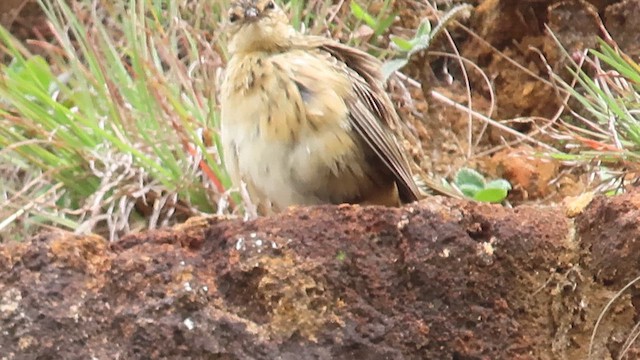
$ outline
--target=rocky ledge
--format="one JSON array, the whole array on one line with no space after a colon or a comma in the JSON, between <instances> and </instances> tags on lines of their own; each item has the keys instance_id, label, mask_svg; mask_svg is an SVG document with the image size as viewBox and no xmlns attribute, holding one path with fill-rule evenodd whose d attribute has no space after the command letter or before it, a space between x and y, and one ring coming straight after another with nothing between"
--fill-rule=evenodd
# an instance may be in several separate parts
<instances>
[{"instance_id":1,"label":"rocky ledge","mask_svg":"<svg viewBox=\"0 0 640 360\"><path fill-rule=\"evenodd\" d=\"M639 273L640 237L640 191L612 198L597 197L584 207L579 200L565 206L547 207L520 206L514 209L435 197L403 208L340 206L293 208L280 215L246 222L227 218L197 218L175 228L128 236L112 244L97 236L80 236L59 232L44 234L28 242L0 245L0 354L2 359L483 359L586 359L591 345L593 359L617 358L638 317L638 290L624 292L605 313L604 306ZM592 332L599 315L604 314L593 341ZM638 348L631 348L628 357L638 356Z\"/></svg>"}]
</instances>

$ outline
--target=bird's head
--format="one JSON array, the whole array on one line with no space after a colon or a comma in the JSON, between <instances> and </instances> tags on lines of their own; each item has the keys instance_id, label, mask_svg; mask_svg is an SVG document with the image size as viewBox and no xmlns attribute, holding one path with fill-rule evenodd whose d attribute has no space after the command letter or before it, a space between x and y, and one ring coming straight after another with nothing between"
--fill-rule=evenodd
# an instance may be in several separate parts
<instances>
[{"instance_id":1,"label":"bird's head","mask_svg":"<svg viewBox=\"0 0 640 360\"><path fill-rule=\"evenodd\" d=\"M282 9L276 4L274 0L235 0L232 3L228 13L228 22L230 38L229 51L232 53L258 51L272 51L284 47L288 42L288 40L296 31L290 26L288 18Z\"/></svg>"}]
</instances>

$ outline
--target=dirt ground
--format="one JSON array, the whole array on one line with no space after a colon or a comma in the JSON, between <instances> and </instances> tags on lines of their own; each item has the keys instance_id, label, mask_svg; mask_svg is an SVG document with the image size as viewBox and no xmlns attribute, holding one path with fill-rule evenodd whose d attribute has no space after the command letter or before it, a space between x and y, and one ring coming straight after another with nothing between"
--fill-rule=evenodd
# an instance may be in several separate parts
<instances>
[{"instance_id":1,"label":"dirt ground","mask_svg":"<svg viewBox=\"0 0 640 360\"><path fill-rule=\"evenodd\" d=\"M479 2L468 19L460 21L465 27L450 26L451 36L461 56L478 66L467 67L468 87L457 60L443 57L439 52L453 53L451 42L443 36L432 46L430 54L416 57L404 71L422 86L409 89L415 104L400 108L420 139L421 149L412 149L415 158L428 173L450 178L453 172L464 166L475 168L490 177L504 177L515 186L508 199L514 203L531 202L555 203L567 196L574 196L593 187L590 164L566 164L544 156L550 151L530 142L524 141L475 119L432 96L434 91L467 106L470 98L473 109L558 149L570 152L547 133L534 132L548 126L563 104L564 99L551 79L549 72L568 75L565 68L569 63L549 33L553 32L570 55L596 45L598 36L603 37L610 35L623 50L634 59L640 59L640 36L637 30L640 26L640 1L507 1L489 0ZM415 29L426 14L431 17L432 11L424 3L415 1L397 1L396 6L400 14L398 27ZM489 79L495 95L493 99L482 73Z\"/></svg>"}]
</instances>

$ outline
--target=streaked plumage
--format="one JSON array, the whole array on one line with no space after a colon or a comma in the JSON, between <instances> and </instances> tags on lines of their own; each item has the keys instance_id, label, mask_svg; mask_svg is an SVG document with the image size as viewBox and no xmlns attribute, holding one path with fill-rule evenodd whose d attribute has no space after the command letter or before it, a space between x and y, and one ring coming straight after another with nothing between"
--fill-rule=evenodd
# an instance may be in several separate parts
<instances>
[{"instance_id":1,"label":"streaked plumage","mask_svg":"<svg viewBox=\"0 0 640 360\"><path fill-rule=\"evenodd\" d=\"M398 115L383 88L378 60L364 52L322 37L301 35L290 26L284 12L270 0L240 0L233 3L229 12L230 56L221 92L222 136L226 167L236 185L245 182L253 201L257 203L261 213L278 212L291 205L306 205L328 203L362 203L394 206L417 200L420 195L407 162L387 125L396 122Z\"/></svg>"}]
</instances>

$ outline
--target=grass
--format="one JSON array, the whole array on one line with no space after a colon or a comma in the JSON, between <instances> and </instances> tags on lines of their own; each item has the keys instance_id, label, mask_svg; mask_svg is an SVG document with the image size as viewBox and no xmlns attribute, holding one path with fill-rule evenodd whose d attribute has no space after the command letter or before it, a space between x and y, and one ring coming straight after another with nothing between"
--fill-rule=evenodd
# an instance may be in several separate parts
<instances>
[{"instance_id":1,"label":"grass","mask_svg":"<svg viewBox=\"0 0 640 360\"><path fill-rule=\"evenodd\" d=\"M569 72L573 75L572 80L565 80L553 73L553 78L568 95L564 105L566 115L557 119L557 126L554 135L564 146L566 150L563 154L556 154L556 158L566 161L592 162L598 164L597 175L601 180L598 190L611 194L619 193L623 188L625 181L630 173L634 181L640 173L638 162L640 158L640 66L628 56L610 39L600 39L598 49L591 49L579 55L571 56L565 52L566 58L570 60Z\"/></svg>"},{"instance_id":2,"label":"grass","mask_svg":"<svg viewBox=\"0 0 640 360\"><path fill-rule=\"evenodd\" d=\"M52 43L41 43L45 57L33 55L5 30L0 30L0 41L12 61L0 68L0 98L4 99L0 112L0 159L28 175L21 177L18 171L13 177L13 185L24 183L36 174L39 180L28 190L5 183L3 187L4 202L2 218L15 220L0 222L0 232L12 226L34 227L51 224L83 232L107 232L112 239L134 227L152 228L173 222L198 212L225 211L232 200L225 191L231 184L223 169L215 130L218 122L215 99L216 83L214 63L222 61L203 30L193 27L180 16L179 7L172 2L130 1L127 8L108 15L111 20L103 22L100 14L85 3L72 9L65 1L41 2L51 24ZM42 204L35 204L33 199L41 195Z\"/></svg>"}]
</instances>

